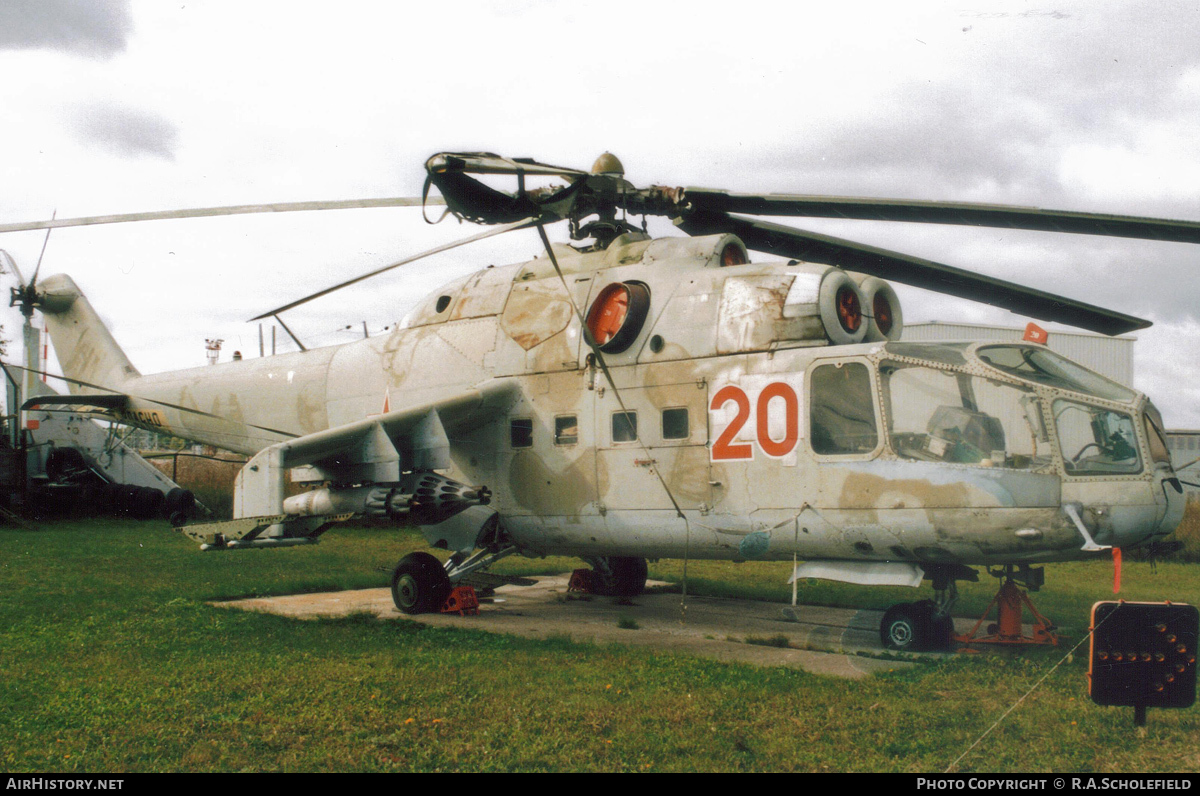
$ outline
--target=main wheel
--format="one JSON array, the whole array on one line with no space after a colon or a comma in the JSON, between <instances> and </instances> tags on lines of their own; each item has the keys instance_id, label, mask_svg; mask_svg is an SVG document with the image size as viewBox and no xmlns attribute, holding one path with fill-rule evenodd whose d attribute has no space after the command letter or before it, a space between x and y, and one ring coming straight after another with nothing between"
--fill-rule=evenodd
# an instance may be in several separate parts
<instances>
[{"instance_id":1,"label":"main wheel","mask_svg":"<svg viewBox=\"0 0 1200 796\"><path fill-rule=\"evenodd\" d=\"M930 626L930 636L927 649L941 651L953 651L955 647L953 618L947 615L942 617L933 619Z\"/></svg>"},{"instance_id":2,"label":"main wheel","mask_svg":"<svg viewBox=\"0 0 1200 796\"><path fill-rule=\"evenodd\" d=\"M412 615L436 611L443 605L451 590L451 583L441 563L432 555L422 552L414 552L404 557L395 568L391 581L392 596L396 607L402 612Z\"/></svg>"},{"instance_id":3,"label":"main wheel","mask_svg":"<svg viewBox=\"0 0 1200 796\"><path fill-rule=\"evenodd\" d=\"M644 590L648 574L647 562L644 558L634 557L606 557L595 561L596 587L597 593L607 596L632 597L640 595Z\"/></svg>"},{"instance_id":4,"label":"main wheel","mask_svg":"<svg viewBox=\"0 0 1200 796\"><path fill-rule=\"evenodd\" d=\"M885 648L903 651L913 651L925 649L929 641L930 634L931 610L923 603L904 603L891 606L884 615L880 628L881 640Z\"/></svg>"}]
</instances>

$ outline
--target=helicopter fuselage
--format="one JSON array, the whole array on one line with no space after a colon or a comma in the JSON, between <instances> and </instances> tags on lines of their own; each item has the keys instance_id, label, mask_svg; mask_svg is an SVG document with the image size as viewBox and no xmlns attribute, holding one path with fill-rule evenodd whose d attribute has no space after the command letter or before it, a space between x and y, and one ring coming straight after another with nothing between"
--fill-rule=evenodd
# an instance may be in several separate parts
<instances>
[{"instance_id":1,"label":"helicopter fuselage","mask_svg":"<svg viewBox=\"0 0 1200 796\"><path fill-rule=\"evenodd\" d=\"M507 536L526 554L763 560L789 558L937 564L1001 564L1075 559L1104 546L1138 545L1170 533L1182 517L1183 497L1159 439L1162 424L1144 397L1032 344L916 344L896 341L900 328L854 332L837 327L838 296L828 282L849 279L839 269L793 262L726 264L733 235L651 240L634 233L595 253L555 246L555 257L476 272L430 294L392 333L344 345L141 377L111 358L105 342L71 332L71 309L47 316L66 375L107 384L131 397L124 421L252 455L269 445L324 432L408 406L435 405L487 384L510 385L505 403L485 420L449 434L450 478L488 487ZM867 322L883 321L882 310L860 291ZM620 345L590 345L584 330L596 341L609 332ZM349 481L323 485L334 490L360 486Z\"/></svg>"}]
</instances>

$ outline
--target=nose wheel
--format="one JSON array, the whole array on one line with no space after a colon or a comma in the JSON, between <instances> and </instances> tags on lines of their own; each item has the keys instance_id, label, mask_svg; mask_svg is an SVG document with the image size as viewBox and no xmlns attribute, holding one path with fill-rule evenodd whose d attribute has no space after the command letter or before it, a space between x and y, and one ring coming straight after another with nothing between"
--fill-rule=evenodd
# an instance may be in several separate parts
<instances>
[{"instance_id":1,"label":"nose wheel","mask_svg":"<svg viewBox=\"0 0 1200 796\"><path fill-rule=\"evenodd\" d=\"M880 626L881 640L885 648L900 651L925 651L948 650L953 648L953 621L949 614L939 616L934 600L923 600L918 602L893 605L885 613Z\"/></svg>"},{"instance_id":2,"label":"nose wheel","mask_svg":"<svg viewBox=\"0 0 1200 796\"><path fill-rule=\"evenodd\" d=\"M953 651L956 641L951 609L958 598L956 580L976 581L978 577L974 570L960 565L923 565L925 576L933 582L934 598L891 606L885 613L880 626L881 642L886 649L901 651Z\"/></svg>"}]
</instances>

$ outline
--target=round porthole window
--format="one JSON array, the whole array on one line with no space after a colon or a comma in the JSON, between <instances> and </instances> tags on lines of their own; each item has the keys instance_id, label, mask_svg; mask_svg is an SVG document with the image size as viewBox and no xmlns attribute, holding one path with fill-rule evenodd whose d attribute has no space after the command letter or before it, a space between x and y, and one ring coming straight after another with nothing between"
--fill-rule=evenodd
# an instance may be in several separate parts
<instances>
[{"instance_id":1,"label":"round porthole window","mask_svg":"<svg viewBox=\"0 0 1200 796\"><path fill-rule=\"evenodd\" d=\"M726 267L745 264L749 262L744 249L736 243L731 242L724 247L721 254L721 266Z\"/></svg>"},{"instance_id":2,"label":"round porthole window","mask_svg":"<svg viewBox=\"0 0 1200 796\"><path fill-rule=\"evenodd\" d=\"M586 319L587 328L599 349L606 353L618 353L627 349L637 337L645 322L650 301L649 289L644 284L637 282L611 283L603 289L592 304Z\"/></svg>"}]
</instances>

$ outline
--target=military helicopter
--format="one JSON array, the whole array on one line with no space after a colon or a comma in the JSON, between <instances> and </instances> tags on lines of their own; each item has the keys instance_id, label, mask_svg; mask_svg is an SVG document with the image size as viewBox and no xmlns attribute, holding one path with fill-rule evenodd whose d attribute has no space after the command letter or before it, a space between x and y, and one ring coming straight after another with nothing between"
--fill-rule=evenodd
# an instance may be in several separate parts
<instances>
[{"instance_id":1,"label":"military helicopter","mask_svg":"<svg viewBox=\"0 0 1200 796\"><path fill-rule=\"evenodd\" d=\"M454 245L520 229L537 229L543 252L528 262L484 269L434 290L392 333L342 345L168 373L140 375L71 278L57 274L13 292L42 311L72 396L32 398L30 406L66 405L251 456L236 478L233 520L182 525L179 530L209 551L311 544L336 522L359 516L419 528L430 546L451 552L444 565L425 551L405 556L391 576L395 604L407 614L438 610L452 589L509 554L577 556L590 563L596 591L633 596L645 587L648 559L804 560L794 575L866 584L933 584L934 599L893 605L880 626L882 641L898 649L947 646L956 581L976 578L975 567L1003 567L1008 578L1036 589L1043 570L1032 565L1094 556L1109 548L1153 544L1172 531L1182 518L1185 497L1172 469L1159 412L1145 396L1082 367L1037 343L903 343L903 312L890 279L1114 336L1151 325L1145 320L935 262L754 218L760 214L956 224L1200 242L1200 223L977 204L741 193L699 188L635 187L610 153L586 171L484 153L441 153L427 160L423 196L375 201L232 207L9 224L0 231L209 215L354 206L441 204L459 219L494 227ZM646 216L670 217L689 237L650 238ZM383 271L384 267L258 315L270 317ZM565 220L574 244L550 243L545 227ZM749 249L779 258L752 264ZM490 184L516 178L513 191ZM534 188L533 178L563 182Z\"/></svg>"}]
</instances>

